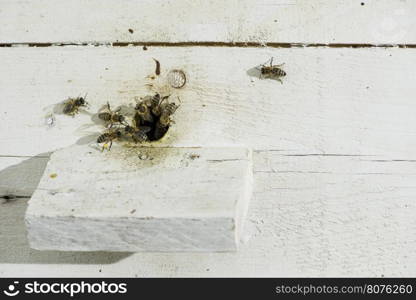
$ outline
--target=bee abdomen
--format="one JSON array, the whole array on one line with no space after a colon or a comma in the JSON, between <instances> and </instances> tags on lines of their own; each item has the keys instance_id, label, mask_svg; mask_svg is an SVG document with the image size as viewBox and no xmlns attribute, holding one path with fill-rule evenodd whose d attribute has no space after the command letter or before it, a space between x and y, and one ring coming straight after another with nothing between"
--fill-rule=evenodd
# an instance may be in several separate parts
<instances>
[{"instance_id":1,"label":"bee abdomen","mask_svg":"<svg viewBox=\"0 0 416 300\"><path fill-rule=\"evenodd\" d=\"M178 106L174 103L171 103L167 104L167 105L163 107L162 114L164 116L171 116L176 110Z\"/></svg>"},{"instance_id":2,"label":"bee abdomen","mask_svg":"<svg viewBox=\"0 0 416 300\"><path fill-rule=\"evenodd\" d=\"M146 134L142 131L136 131L132 136L133 140L137 143L138 142L143 142L147 140L148 138Z\"/></svg>"},{"instance_id":3,"label":"bee abdomen","mask_svg":"<svg viewBox=\"0 0 416 300\"><path fill-rule=\"evenodd\" d=\"M106 121L110 121L111 119L111 114L107 112L102 112L104 113L99 113L98 116L99 119Z\"/></svg>"},{"instance_id":4,"label":"bee abdomen","mask_svg":"<svg viewBox=\"0 0 416 300\"><path fill-rule=\"evenodd\" d=\"M272 72L274 75L279 76L285 76L286 74L286 72L284 70L276 68L277 69L273 69Z\"/></svg>"},{"instance_id":5,"label":"bee abdomen","mask_svg":"<svg viewBox=\"0 0 416 300\"><path fill-rule=\"evenodd\" d=\"M158 105L159 105L160 99L160 94L155 94L151 99L151 106L154 107Z\"/></svg>"},{"instance_id":6,"label":"bee abdomen","mask_svg":"<svg viewBox=\"0 0 416 300\"><path fill-rule=\"evenodd\" d=\"M72 112L73 108L74 107L72 103L69 103L65 105L63 109L63 113L66 114L70 114L68 113Z\"/></svg>"},{"instance_id":7,"label":"bee abdomen","mask_svg":"<svg viewBox=\"0 0 416 300\"><path fill-rule=\"evenodd\" d=\"M106 142L109 138L110 137L109 133L105 133L101 135L97 138L97 143L101 143Z\"/></svg>"}]
</instances>

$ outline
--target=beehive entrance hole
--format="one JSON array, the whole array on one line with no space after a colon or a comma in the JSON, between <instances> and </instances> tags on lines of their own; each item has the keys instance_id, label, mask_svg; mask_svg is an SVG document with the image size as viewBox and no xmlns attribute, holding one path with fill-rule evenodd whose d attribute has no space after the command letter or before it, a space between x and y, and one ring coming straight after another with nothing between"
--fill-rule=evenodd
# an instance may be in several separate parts
<instances>
[{"instance_id":1,"label":"beehive entrance hole","mask_svg":"<svg viewBox=\"0 0 416 300\"><path fill-rule=\"evenodd\" d=\"M141 120L137 113L135 116L135 123L139 125L140 126L149 127L150 129L151 130L146 133L147 139L148 141L152 142L157 141L161 139L165 136L168 131L170 126L169 125L165 127L161 126L159 121L160 119L160 114L159 116L150 111L151 116L153 121L149 121Z\"/></svg>"},{"instance_id":2,"label":"beehive entrance hole","mask_svg":"<svg viewBox=\"0 0 416 300\"><path fill-rule=\"evenodd\" d=\"M161 129L158 125L159 117L154 116L154 121L152 122L146 122L148 121L143 122L143 126L147 126L151 128L151 130L150 131L146 133L149 142L157 141L161 139L165 136L169 129L169 126L162 128Z\"/></svg>"}]
</instances>

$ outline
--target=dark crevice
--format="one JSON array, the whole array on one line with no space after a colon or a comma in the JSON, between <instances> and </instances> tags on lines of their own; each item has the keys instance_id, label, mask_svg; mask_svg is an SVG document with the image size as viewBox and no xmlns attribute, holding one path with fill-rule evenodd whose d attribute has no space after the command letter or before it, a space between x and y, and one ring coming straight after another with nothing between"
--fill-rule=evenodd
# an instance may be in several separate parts
<instances>
[{"instance_id":1,"label":"dark crevice","mask_svg":"<svg viewBox=\"0 0 416 300\"><path fill-rule=\"evenodd\" d=\"M27 155L0 155L0 158L48 158L51 156L47 155L37 155L33 156Z\"/></svg>"},{"instance_id":2,"label":"dark crevice","mask_svg":"<svg viewBox=\"0 0 416 300\"><path fill-rule=\"evenodd\" d=\"M0 195L0 199L3 199L7 201L11 201L14 200L24 198L26 199L32 197L30 196L16 195L10 194L6 194L8 195Z\"/></svg>"},{"instance_id":3,"label":"dark crevice","mask_svg":"<svg viewBox=\"0 0 416 300\"><path fill-rule=\"evenodd\" d=\"M232 47L253 48L257 47L284 48L312 48L316 47L331 48L416 48L416 44L382 44L360 43L278 43L270 42L272 43L250 42L215 42L211 41L201 42L129 42L86 42L82 43L64 42L59 43L57 42L36 43L32 42L10 43L0 43L0 47L13 47L17 46L36 47L76 46L105 46L122 47L133 46L143 47L144 50L151 46L156 47Z\"/></svg>"},{"instance_id":4,"label":"dark crevice","mask_svg":"<svg viewBox=\"0 0 416 300\"><path fill-rule=\"evenodd\" d=\"M213 163L221 162L236 161L241 161L245 159L218 159L216 160L206 160L209 162L215 162Z\"/></svg>"}]
</instances>

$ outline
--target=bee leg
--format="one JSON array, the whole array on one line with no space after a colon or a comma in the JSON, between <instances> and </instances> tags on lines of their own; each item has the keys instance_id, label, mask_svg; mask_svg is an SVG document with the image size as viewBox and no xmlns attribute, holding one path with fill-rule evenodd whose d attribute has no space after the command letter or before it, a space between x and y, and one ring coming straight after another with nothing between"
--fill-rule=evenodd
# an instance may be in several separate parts
<instances>
[{"instance_id":1,"label":"bee leg","mask_svg":"<svg viewBox=\"0 0 416 300\"><path fill-rule=\"evenodd\" d=\"M113 141L111 139L110 143L110 147L109 145L108 151L110 151Z\"/></svg>"},{"instance_id":2,"label":"bee leg","mask_svg":"<svg viewBox=\"0 0 416 300\"><path fill-rule=\"evenodd\" d=\"M278 81L282 84L283 84L283 82L281 78L277 78Z\"/></svg>"},{"instance_id":3,"label":"bee leg","mask_svg":"<svg viewBox=\"0 0 416 300\"><path fill-rule=\"evenodd\" d=\"M106 147L106 143L104 143L102 147L101 153L102 152L103 152Z\"/></svg>"}]
</instances>

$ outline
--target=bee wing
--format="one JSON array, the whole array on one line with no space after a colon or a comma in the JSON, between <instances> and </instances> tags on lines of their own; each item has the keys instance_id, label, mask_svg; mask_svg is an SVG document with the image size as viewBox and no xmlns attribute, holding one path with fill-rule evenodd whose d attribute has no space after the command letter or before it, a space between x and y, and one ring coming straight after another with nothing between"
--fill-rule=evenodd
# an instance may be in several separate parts
<instances>
[{"instance_id":1,"label":"bee wing","mask_svg":"<svg viewBox=\"0 0 416 300\"><path fill-rule=\"evenodd\" d=\"M73 108L74 103L73 102L73 98L68 98L60 102L50 105L44 109L48 109L51 110L52 113L57 114L65 114L71 111Z\"/></svg>"}]
</instances>

